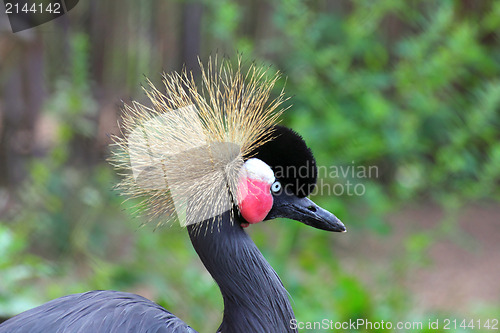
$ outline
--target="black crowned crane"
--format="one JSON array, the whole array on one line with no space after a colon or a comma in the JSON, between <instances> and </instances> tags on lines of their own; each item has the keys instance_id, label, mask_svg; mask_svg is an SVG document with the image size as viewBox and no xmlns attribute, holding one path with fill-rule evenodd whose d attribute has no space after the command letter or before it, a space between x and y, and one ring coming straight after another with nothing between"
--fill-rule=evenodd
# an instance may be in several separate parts
<instances>
[{"instance_id":1,"label":"black crowned crane","mask_svg":"<svg viewBox=\"0 0 500 333\"><path fill-rule=\"evenodd\" d=\"M115 140L116 148L110 162L125 176L119 187L125 195L142 198L152 217L168 221L178 221L187 228L192 244L204 265L220 288L224 304L223 320L217 332L294 332L290 321L295 318L287 293L279 277L263 256L244 229L250 225L280 217L289 218L323 230L343 232L346 228L334 215L318 206L307 197L316 185L317 169L313 155L301 137L292 130L275 124L282 111L277 109L284 99L283 91L275 100L269 101L271 90L279 75L269 76L267 72L252 65L247 73L242 73L240 63L235 70L227 63L217 64L217 59L210 62L206 71L202 66L203 84L199 89L190 73L164 75L166 93L162 93L151 84L146 92L152 103L150 108L134 102L131 106L126 106L122 123L124 136ZM0 325L0 333L34 332L196 332L181 320L155 303L135 294L113 291L91 291L86 293L64 296L15 316Z\"/></svg>"}]
</instances>

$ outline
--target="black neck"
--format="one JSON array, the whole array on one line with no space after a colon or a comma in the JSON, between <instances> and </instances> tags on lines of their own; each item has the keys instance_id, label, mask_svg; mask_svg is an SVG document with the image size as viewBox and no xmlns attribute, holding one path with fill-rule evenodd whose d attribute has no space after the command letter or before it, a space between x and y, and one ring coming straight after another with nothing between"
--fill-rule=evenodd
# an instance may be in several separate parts
<instances>
[{"instance_id":1,"label":"black neck","mask_svg":"<svg viewBox=\"0 0 500 333\"><path fill-rule=\"evenodd\" d=\"M218 331L223 332L296 332L290 328L290 320L295 318L284 286L276 273L263 256L251 239L241 227L239 217L235 216L235 220L232 224L228 213L224 213L219 223L215 223L212 228L210 220L204 222L200 225L188 226L189 234L193 245L201 260L220 288L224 302L224 314L222 323Z\"/></svg>"}]
</instances>

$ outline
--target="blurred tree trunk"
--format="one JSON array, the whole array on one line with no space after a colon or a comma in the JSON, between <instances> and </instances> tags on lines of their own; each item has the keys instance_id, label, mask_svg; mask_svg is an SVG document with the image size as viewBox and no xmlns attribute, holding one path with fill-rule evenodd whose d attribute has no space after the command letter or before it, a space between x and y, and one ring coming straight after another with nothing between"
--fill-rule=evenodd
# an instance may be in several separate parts
<instances>
[{"instance_id":1,"label":"blurred tree trunk","mask_svg":"<svg viewBox=\"0 0 500 333\"><path fill-rule=\"evenodd\" d=\"M183 4L182 21L182 27L183 25L181 42L182 48L182 60L187 70L192 71L195 76L199 75L198 56L200 55L201 33L201 23L203 12L203 5L199 3L192 3L188 2Z\"/></svg>"},{"instance_id":2,"label":"blurred tree trunk","mask_svg":"<svg viewBox=\"0 0 500 333\"><path fill-rule=\"evenodd\" d=\"M10 56L4 64L8 69L2 89L4 94L2 118L2 128L0 142L0 185L11 187L23 180L26 174L26 163L36 147L34 140L34 129L45 97L43 45L39 35L29 36L25 39L13 37L14 48Z\"/></svg>"},{"instance_id":3,"label":"blurred tree trunk","mask_svg":"<svg viewBox=\"0 0 500 333\"><path fill-rule=\"evenodd\" d=\"M180 15L182 8L175 2L166 1L158 3L156 14L156 19L155 32L157 45L159 45L158 50L161 54L162 67L165 72L169 72L173 70L177 70L182 66L181 55L179 51L180 40L181 40L179 35L181 22Z\"/></svg>"}]
</instances>

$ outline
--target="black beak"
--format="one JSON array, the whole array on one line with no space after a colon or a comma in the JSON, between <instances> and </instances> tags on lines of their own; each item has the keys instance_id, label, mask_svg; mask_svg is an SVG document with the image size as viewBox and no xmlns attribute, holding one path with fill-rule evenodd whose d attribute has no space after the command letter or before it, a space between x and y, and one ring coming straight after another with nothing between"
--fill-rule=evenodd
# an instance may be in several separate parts
<instances>
[{"instance_id":1,"label":"black beak","mask_svg":"<svg viewBox=\"0 0 500 333\"><path fill-rule=\"evenodd\" d=\"M317 205L312 201L306 197L302 198L285 193L287 191L281 191L281 193L274 195L274 200L273 207L265 219L268 220L280 217L292 219L313 227L316 228L329 231L342 232L346 231L344 224L333 214Z\"/></svg>"}]
</instances>

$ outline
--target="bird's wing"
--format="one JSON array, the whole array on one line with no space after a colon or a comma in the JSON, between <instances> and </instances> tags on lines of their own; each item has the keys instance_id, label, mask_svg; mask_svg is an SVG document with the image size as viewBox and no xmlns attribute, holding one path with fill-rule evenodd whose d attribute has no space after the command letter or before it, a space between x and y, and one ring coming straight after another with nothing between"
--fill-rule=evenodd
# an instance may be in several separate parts
<instances>
[{"instance_id":1,"label":"bird's wing","mask_svg":"<svg viewBox=\"0 0 500 333\"><path fill-rule=\"evenodd\" d=\"M148 333L197 333L181 320L155 303L143 297L129 293L113 291L92 291L85 293L65 296L51 301L40 306L22 313L0 324L0 333L44 333L48 332L61 333L67 332L76 333L92 332L99 333L117 333L121 332Z\"/></svg>"}]
</instances>

